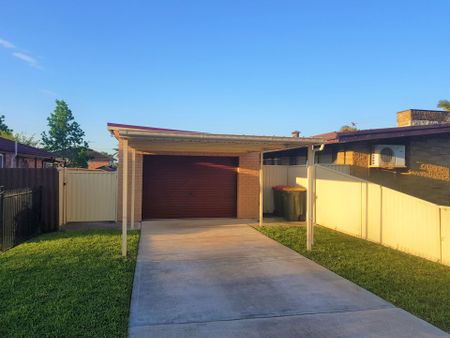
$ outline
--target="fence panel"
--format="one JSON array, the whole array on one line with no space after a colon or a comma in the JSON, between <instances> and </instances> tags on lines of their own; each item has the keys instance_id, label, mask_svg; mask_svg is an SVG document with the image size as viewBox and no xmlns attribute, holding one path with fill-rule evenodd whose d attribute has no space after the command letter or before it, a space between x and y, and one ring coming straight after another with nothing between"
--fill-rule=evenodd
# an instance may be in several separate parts
<instances>
[{"instance_id":1,"label":"fence panel","mask_svg":"<svg viewBox=\"0 0 450 338\"><path fill-rule=\"evenodd\" d=\"M443 207L391 189L319 165L316 169L316 222L320 225L375 242L415 255L450 265L450 207ZM306 173L293 170L292 173L299 174L295 183L306 186Z\"/></svg>"},{"instance_id":2,"label":"fence panel","mask_svg":"<svg viewBox=\"0 0 450 338\"><path fill-rule=\"evenodd\" d=\"M319 167L324 168L332 169L332 170L336 171L349 175L350 173L350 165L331 164L318 164Z\"/></svg>"},{"instance_id":3,"label":"fence panel","mask_svg":"<svg viewBox=\"0 0 450 338\"><path fill-rule=\"evenodd\" d=\"M273 196L272 187L278 185L288 185L292 186L299 185L306 187L307 165L264 165L263 169L264 171L263 178L264 176L264 213L273 213ZM351 168L347 165L342 165L324 164L323 167L328 167L343 173L349 173Z\"/></svg>"},{"instance_id":4,"label":"fence panel","mask_svg":"<svg viewBox=\"0 0 450 338\"><path fill-rule=\"evenodd\" d=\"M118 180L117 172L109 172L94 170L76 170L67 169L59 171L63 178L63 183L64 189L61 198L62 202L60 204L64 206L63 213L64 211L63 222L111 221L116 219L117 194Z\"/></svg>"},{"instance_id":5,"label":"fence panel","mask_svg":"<svg viewBox=\"0 0 450 338\"><path fill-rule=\"evenodd\" d=\"M4 191L0 190L0 250L4 251L30 238L39 233L41 229L42 193L42 188L28 189L17 189Z\"/></svg>"},{"instance_id":6,"label":"fence panel","mask_svg":"<svg viewBox=\"0 0 450 338\"><path fill-rule=\"evenodd\" d=\"M433 204L405 194L383 187L382 190L382 216L381 243L390 247L419 256L433 260L440 260L440 250L439 207Z\"/></svg>"},{"instance_id":7,"label":"fence panel","mask_svg":"<svg viewBox=\"0 0 450 338\"><path fill-rule=\"evenodd\" d=\"M362 189L362 182L359 180L355 180L351 177L318 165L316 168L316 222L323 225L345 233L360 237L362 234L362 205L361 201Z\"/></svg>"},{"instance_id":8,"label":"fence panel","mask_svg":"<svg viewBox=\"0 0 450 338\"><path fill-rule=\"evenodd\" d=\"M366 239L371 241L381 243L381 201L382 196L381 191L382 187L376 184L367 182L367 208L366 206L367 214L367 226Z\"/></svg>"},{"instance_id":9,"label":"fence panel","mask_svg":"<svg viewBox=\"0 0 450 338\"><path fill-rule=\"evenodd\" d=\"M0 168L0 186L4 186L5 189L35 188L42 187L42 214L41 231L44 232L57 231L59 226L58 217L59 210L58 203L59 190L58 185L58 172L56 168Z\"/></svg>"},{"instance_id":10,"label":"fence panel","mask_svg":"<svg viewBox=\"0 0 450 338\"><path fill-rule=\"evenodd\" d=\"M273 200L273 196L272 187L279 185L287 185L287 174L288 174L287 170L288 166L286 165L265 165L263 168L264 172L263 176L264 182L263 187L263 191L264 213L272 213L274 209Z\"/></svg>"},{"instance_id":11,"label":"fence panel","mask_svg":"<svg viewBox=\"0 0 450 338\"><path fill-rule=\"evenodd\" d=\"M307 187L306 177L307 175L307 166L303 165L297 165L293 166L288 166L287 170L288 174L288 177L287 184L291 186L294 186L298 184L296 180L297 177L304 177L305 179L302 185L302 186Z\"/></svg>"},{"instance_id":12,"label":"fence panel","mask_svg":"<svg viewBox=\"0 0 450 338\"><path fill-rule=\"evenodd\" d=\"M441 242L442 262L447 265L450 265L450 207L442 207L440 208L441 228Z\"/></svg>"}]
</instances>

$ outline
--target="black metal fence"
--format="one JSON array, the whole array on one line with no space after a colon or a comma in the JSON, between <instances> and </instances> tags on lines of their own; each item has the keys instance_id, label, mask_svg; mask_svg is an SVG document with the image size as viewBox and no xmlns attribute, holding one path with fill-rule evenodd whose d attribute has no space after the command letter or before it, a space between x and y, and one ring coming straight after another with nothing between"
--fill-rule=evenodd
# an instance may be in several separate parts
<instances>
[{"instance_id":1,"label":"black metal fence","mask_svg":"<svg viewBox=\"0 0 450 338\"><path fill-rule=\"evenodd\" d=\"M58 217L59 193L59 176L56 168L0 168L0 186L4 186L5 190L24 188L36 188L41 187L42 191L42 218L41 231L46 232L57 231L59 227Z\"/></svg>"},{"instance_id":2,"label":"black metal fence","mask_svg":"<svg viewBox=\"0 0 450 338\"><path fill-rule=\"evenodd\" d=\"M42 187L5 190L0 186L0 251L4 251L34 236L40 232L42 220Z\"/></svg>"}]
</instances>

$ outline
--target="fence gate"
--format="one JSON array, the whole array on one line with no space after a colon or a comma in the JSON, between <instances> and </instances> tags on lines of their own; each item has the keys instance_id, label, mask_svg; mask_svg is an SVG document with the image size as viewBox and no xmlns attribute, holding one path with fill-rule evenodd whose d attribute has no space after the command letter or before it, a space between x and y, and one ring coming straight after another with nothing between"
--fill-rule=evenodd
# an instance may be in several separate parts
<instances>
[{"instance_id":1,"label":"fence gate","mask_svg":"<svg viewBox=\"0 0 450 338\"><path fill-rule=\"evenodd\" d=\"M96 170L62 169L60 173L60 224L64 224L68 222L110 221L115 221L117 213L117 190L118 184L117 177L117 172L108 172Z\"/></svg>"}]
</instances>

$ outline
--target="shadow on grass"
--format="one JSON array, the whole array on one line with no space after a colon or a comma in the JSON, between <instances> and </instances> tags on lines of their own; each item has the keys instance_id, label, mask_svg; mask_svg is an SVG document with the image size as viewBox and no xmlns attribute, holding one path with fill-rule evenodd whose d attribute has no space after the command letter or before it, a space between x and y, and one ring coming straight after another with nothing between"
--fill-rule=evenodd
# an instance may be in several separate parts
<instances>
[{"instance_id":1,"label":"shadow on grass","mask_svg":"<svg viewBox=\"0 0 450 338\"><path fill-rule=\"evenodd\" d=\"M99 235L104 236L116 236L121 235L121 231L119 230L106 229L86 230L63 230L65 229L55 232L45 233L38 236L28 241L29 242L38 242L50 240L56 240L64 238L86 237Z\"/></svg>"},{"instance_id":2,"label":"shadow on grass","mask_svg":"<svg viewBox=\"0 0 450 338\"><path fill-rule=\"evenodd\" d=\"M139 235L137 231L130 232L128 240L130 253L126 259L120 255L120 232L112 230L91 230L89 231L65 231L43 234L0 255L0 337L53 336L73 337L78 336L126 336L130 294L135 265L138 239Z\"/></svg>"},{"instance_id":3,"label":"shadow on grass","mask_svg":"<svg viewBox=\"0 0 450 338\"><path fill-rule=\"evenodd\" d=\"M317 227L315 231L315 243L312 251L306 251L306 231L304 227L269 226L257 228L262 233L349 280L374 293L397 306L406 310L443 329L450 333L450 287L450 267L357 238L322 227Z\"/></svg>"}]
</instances>

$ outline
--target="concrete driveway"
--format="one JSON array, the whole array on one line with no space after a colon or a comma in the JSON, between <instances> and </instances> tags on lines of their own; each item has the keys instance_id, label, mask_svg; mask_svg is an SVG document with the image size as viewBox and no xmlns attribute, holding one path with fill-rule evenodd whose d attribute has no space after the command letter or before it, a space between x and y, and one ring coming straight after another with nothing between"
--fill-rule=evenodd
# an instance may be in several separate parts
<instances>
[{"instance_id":1,"label":"concrete driveway","mask_svg":"<svg viewBox=\"0 0 450 338\"><path fill-rule=\"evenodd\" d=\"M389 337L448 337L446 333L398 308L261 234L251 227L235 220L165 220L143 223L131 304L129 331L130 337Z\"/></svg>"}]
</instances>

